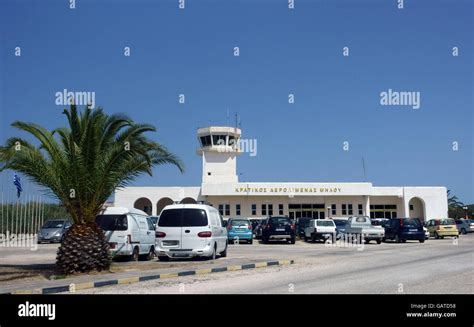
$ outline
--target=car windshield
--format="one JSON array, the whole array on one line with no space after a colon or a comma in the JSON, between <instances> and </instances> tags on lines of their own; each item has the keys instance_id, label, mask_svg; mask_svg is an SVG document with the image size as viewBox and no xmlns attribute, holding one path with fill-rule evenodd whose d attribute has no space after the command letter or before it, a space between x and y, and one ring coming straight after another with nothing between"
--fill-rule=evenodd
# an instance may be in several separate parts
<instances>
[{"instance_id":1,"label":"car windshield","mask_svg":"<svg viewBox=\"0 0 474 327\"><path fill-rule=\"evenodd\" d=\"M128 229L127 216L125 215L98 215L96 218L96 222L102 230L107 231L113 231L126 230Z\"/></svg>"},{"instance_id":2,"label":"car windshield","mask_svg":"<svg viewBox=\"0 0 474 327\"><path fill-rule=\"evenodd\" d=\"M248 226L250 224L248 220L231 220L231 226Z\"/></svg>"},{"instance_id":3,"label":"car windshield","mask_svg":"<svg viewBox=\"0 0 474 327\"><path fill-rule=\"evenodd\" d=\"M455 223L454 219L442 219L440 223L440 225L455 225Z\"/></svg>"},{"instance_id":4,"label":"car windshield","mask_svg":"<svg viewBox=\"0 0 474 327\"><path fill-rule=\"evenodd\" d=\"M334 226L334 225L333 221L329 220L317 220L316 222L317 226L326 226L326 227L330 226Z\"/></svg>"},{"instance_id":5,"label":"car windshield","mask_svg":"<svg viewBox=\"0 0 474 327\"><path fill-rule=\"evenodd\" d=\"M208 226L208 221L206 211L202 209L190 209L186 208L184 209L174 209L164 210L160 216L158 222L158 226L163 227L191 227Z\"/></svg>"},{"instance_id":6,"label":"car windshield","mask_svg":"<svg viewBox=\"0 0 474 327\"><path fill-rule=\"evenodd\" d=\"M369 218L365 217L356 217L354 222L358 224L364 224L369 222L370 221Z\"/></svg>"},{"instance_id":7,"label":"car windshield","mask_svg":"<svg viewBox=\"0 0 474 327\"><path fill-rule=\"evenodd\" d=\"M49 229L58 228L62 228L64 224L64 221L52 220L50 220L45 223L42 228Z\"/></svg>"},{"instance_id":8,"label":"car windshield","mask_svg":"<svg viewBox=\"0 0 474 327\"><path fill-rule=\"evenodd\" d=\"M338 227L344 226L346 225L346 221L342 220L334 220L335 225Z\"/></svg>"},{"instance_id":9,"label":"car windshield","mask_svg":"<svg viewBox=\"0 0 474 327\"><path fill-rule=\"evenodd\" d=\"M405 218L407 219L403 219L403 225L407 227L420 227L421 225L421 223L419 219L413 219Z\"/></svg>"}]
</instances>

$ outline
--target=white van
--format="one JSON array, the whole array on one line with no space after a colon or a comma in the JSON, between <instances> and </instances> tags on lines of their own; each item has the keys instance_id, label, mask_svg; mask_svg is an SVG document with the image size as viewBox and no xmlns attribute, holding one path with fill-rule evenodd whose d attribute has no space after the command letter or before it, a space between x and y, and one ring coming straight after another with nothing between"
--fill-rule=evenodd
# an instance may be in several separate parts
<instances>
[{"instance_id":1,"label":"white van","mask_svg":"<svg viewBox=\"0 0 474 327\"><path fill-rule=\"evenodd\" d=\"M333 220L329 219L311 219L308 224L304 231L304 239L307 243L310 238L313 243L317 240L326 240L330 239L331 241L335 241L336 231L336 226Z\"/></svg>"},{"instance_id":2,"label":"white van","mask_svg":"<svg viewBox=\"0 0 474 327\"><path fill-rule=\"evenodd\" d=\"M219 254L224 258L227 254L227 232L223 220L218 211L212 206L200 204L175 204L166 206L161 212L156 227L156 236L157 240L156 249L156 254L159 260L166 261L170 258L189 258L198 256L213 259Z\"/></svg>"},{"instance_id":3,"label":"white van","mask_svg":"<svg viewBox=\"0 0 474 327\"><path fill-rule=\"evenodd\" d=\"M155 229L153 223L145 212L137 209L131 209L119 207L109 207L102 213L96 217L96 222L105 233L106 238L113 256L129 256L131 260L136 261L141 257L151 260L155 257Z\"/></svg>"}]
</instances>

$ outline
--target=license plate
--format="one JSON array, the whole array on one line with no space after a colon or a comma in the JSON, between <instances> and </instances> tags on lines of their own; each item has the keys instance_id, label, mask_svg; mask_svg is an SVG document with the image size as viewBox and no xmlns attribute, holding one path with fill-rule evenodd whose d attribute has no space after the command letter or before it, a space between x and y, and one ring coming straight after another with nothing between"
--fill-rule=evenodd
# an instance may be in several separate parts
<instances>
[{"instance_id":1,"label":"license plate","mask_svg":"<svg viewBox=\"0 0 474 327\"><path fill-rule=\"evenodd\" d=\"M285 229L276 229L276 231L285 231Z\"/></svg>"},{"instance_id":2,"label":"license plate","mask_svg":"<svg viewBox=\"0 0 474 327\"><path fill-rule=\"evenodd\" d=\"M411 229L408 231L415 232L418 230L416 229Z\"/></svg>"},{"instance_id":3,"label":"license plate","mask_svg":"<svg viewBox=\"0 0 474 327\"><path fill-rule=\"evenodd\" d=\"M175 246L179 244L179 242L177 241L162 241L163 246Z\"/></svg>"},{"instance_id":4,"label":"license plate","mask_svg":"<svg viewBox=\"0 0 474 327\"><path fill-rule=\"evenodd\" d=\"M180 253L177 253L173 254L173 257L188 257L188 254Z\"/></svg>"}]
</instances>

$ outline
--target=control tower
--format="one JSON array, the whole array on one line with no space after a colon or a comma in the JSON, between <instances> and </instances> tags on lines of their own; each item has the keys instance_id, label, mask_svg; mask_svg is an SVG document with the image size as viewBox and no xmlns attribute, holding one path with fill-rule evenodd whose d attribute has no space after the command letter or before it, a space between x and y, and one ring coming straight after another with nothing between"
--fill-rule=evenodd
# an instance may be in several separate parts
<instances>
[{"instance_id":1,"label":"control tower","mask_svg":"<svg viewBox=\"0 0 474 327\"><path fill-rule=\"evenodd\" d=\"M200 146L197 151L197 154L202 156L202 183L238 183L238 178L236 168L237 157L241 152L239 145L240 144L241 130L235 127L215 126L199 128L197 134Z\"/></svg>"}]
</instances>

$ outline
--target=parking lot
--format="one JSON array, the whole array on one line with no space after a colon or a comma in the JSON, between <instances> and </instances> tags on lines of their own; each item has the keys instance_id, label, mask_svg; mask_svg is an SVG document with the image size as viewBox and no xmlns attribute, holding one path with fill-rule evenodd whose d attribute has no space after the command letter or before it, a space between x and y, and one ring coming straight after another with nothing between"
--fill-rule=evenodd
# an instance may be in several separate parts
<instances>
[{"instance_id":1,"label":"parking lot","mask_svg":"<svg viewBox=\"0 0 474 327\"><path fill-rule=\"evenodd\" d=\"M165 263L154 260L149 262L115 262L112 271L131 271L175 267L198 267L202 265L212 265L241 264L266 260L295 260L295 264L290 266L261 268L242 271L217 273L199 276L190 276L143 282L127 285L119 285L79 291L79 293L110 293L114 294L141 293L288 293L362 293L366 294L379 293L432 293L436 294L451 293L473 293L473 280L474 264L473 260L474 234L460 236L459 240L447 239L440 240L431 239L423 244L417 242L370 244L366 244L362 247L346 247L298 241L294 245L282 243L263 244L255 241L253 245L239 244L229 246L228 258L219 258L214 261L192 260L175 260ZM16 267L53 267L58 246L53 244L41 244L36 252L24 249L0 248L0 255L2 259L0 266L0 275L7 276L5 272ZM4 284L12 281L0 281L0 289ZM22 279L15 279L13 283L21 283ZM29 276L39 280L41 277Z\"/></svg>"}]
</instances>

